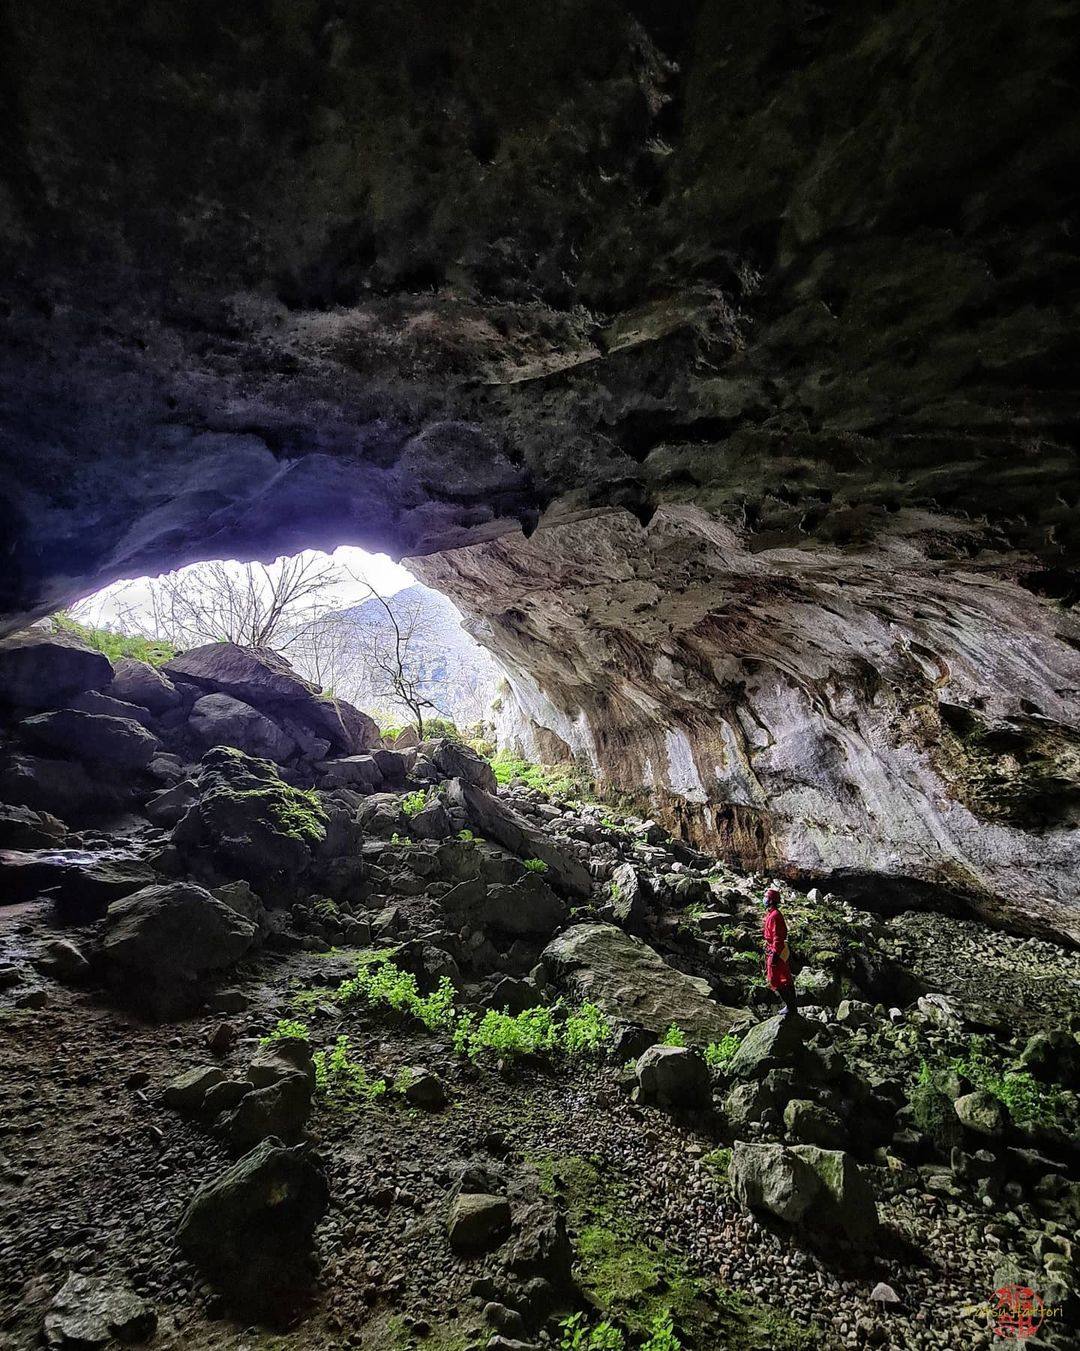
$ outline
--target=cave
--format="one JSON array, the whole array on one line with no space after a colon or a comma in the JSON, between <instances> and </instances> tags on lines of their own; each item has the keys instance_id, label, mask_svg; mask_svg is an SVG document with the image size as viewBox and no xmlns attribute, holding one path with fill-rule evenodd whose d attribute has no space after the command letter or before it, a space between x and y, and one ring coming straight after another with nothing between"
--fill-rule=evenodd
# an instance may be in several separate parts
<instances>
[{"instance_id":1,"label":"cave","mask_svg":"<svg viewBox=\"0 0 1080 1351\"><path fill-rule=\"evenodd\" d=\"M1 1063L30 1153L64 1111L107 1119L106 1172L131 1168L148 1214L110 1245L101 1214L38 1203L0 1252L0 1342L61 1347L125 1340L240 1346L236 1308L330 1347L683 1347L976 1345L958 1310L1010 1289L1038 1292L1040 1342L1060 1346L1077 1301L1080 870L1080 531L1076 10L1042 0L948 7L593 0L426 5L414 0L99 0L43 6L12 0L0 11L0 701L0 818L7 880L0 904ZM119 669L39 626L58 610L111 583L213 559L260 560L347 544L388 554L453 603L506 678L493 715L496 741L536 772L505 784L475 749L436 739L394 749L364 715L256 651L182 653L159 674ZM614 1184L597 1162L526 1138L510 1046L533 992L555 1038L520 1068L553 1137L567 1133L566 1094L583 1094L668 1250L610 1220ZM773 882L790 919L801 1004L824 1010L796 1046L758 979L761 891ZM808 1205L841 1253L814 1244L753 1171L759 1150L806 1183L807 1151L842 1145L849 1200ZM296 1206L241 1270L198 1210L247 1186ZM439 990L510 1020L504 1046L455 1061ZM793 1323L745 1293L807 1265L832 1300L852 1271L856 1295L831 1309L792 1276ZM901 1289L854 1257L869 1235L851 1217L871 1184ZM909 1214L891 1171L973 1255L963 1278ZM660 1132L671 1188L652 1207L641 1196L645 1130ZM40 1026L60 1049L46 1107L27 1062ZM411 1125L447 1088L481 1138L451 1128ZM34 1176L4 1139L0 1175L11 1217ZM316 1098L316 1153L284 1109L310 1088ZM618 1260L653 1273L632 1296L601 1279ZM593 786L595 804L548 792L557 766ZM938 1342L924 1324L940 1277L951 1321ZM618 1005L623 960L643 984L636 1015ZM331 1030L362 1047L382 1078L335 1052ZM287 1239L310 1238L322 1273L301 1273ZM612 1037L602 1068L557 1059ZM155 1170L168 1177L167 1213L147 1200ZM318 1061L286 1027L319 1028ZM287 1125L259 1134L256 1113L274 1106ZM183 1199L184 1258L167 1259ZM725 1306L700 1293L705 1279L736 1292ZM659 1061L688 1075L667 1093ZM146 980L146 954L176 969Z\"/></svg>"}]
</instances>

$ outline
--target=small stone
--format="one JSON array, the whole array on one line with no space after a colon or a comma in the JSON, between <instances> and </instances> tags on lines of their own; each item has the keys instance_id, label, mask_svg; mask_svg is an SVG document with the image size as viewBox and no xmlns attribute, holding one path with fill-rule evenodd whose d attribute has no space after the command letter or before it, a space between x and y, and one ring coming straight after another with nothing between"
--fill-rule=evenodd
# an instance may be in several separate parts
<instances>
[{"instance_id":1,"label":"small stone","mask_svg":"<svg viewBox=\"0 0 1080 1351\"><path fill-rule=\"evenodd\" d=\"M448 1235L452 1247L458 1250L485 1250L497 1245L509 1230L511 1213L508 1199L504 1196L475 1193L459 1194L451 1204L447 1223Z\"/></svg>"}]
</instances>

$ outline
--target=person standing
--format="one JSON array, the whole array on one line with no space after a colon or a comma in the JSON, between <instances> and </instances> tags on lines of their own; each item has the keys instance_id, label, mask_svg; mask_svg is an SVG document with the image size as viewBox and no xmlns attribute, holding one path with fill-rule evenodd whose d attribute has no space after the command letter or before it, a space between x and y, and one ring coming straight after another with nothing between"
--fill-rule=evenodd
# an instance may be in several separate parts
<instances>
[{"instance_id":1,"label":"person standing","mask_svg":"<svg viewBox=\"0 0 1080 1351\"><path fill-rule=\"evenodd\" d=\"M765 892L763 903L765 908L763 927L767 984L784 1003L783 1017L797 1012L796 994L789 963L788 933L785 919L780 910L780 892L776 886L770 885Z\"/></svg>"}]
</instances>

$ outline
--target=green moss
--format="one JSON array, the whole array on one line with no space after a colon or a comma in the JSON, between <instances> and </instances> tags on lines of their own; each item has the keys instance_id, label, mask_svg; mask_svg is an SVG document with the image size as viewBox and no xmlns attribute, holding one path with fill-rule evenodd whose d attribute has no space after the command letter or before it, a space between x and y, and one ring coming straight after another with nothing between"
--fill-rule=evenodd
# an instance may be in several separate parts
<instances>
[{"instance_id":1,"label":"green moss","mask_svg":"<svg viewBox=\"0 0 1080 1351\"><path fill-rule=\"evenodd\" d=\"M115 662L122 658L134 658L158 667L176 656L178 650L172 645L162 641L151 640L139 635L127 635L103 628L83 624L62 612L52 617L52 626L55 632L67 633L80 639Z\"/></svg>"},{"instance_id":2,"label":"green moss","mask_svg":"<svg viewBox=\"0 0 1080 1351\"><path fill-rule=\"evenodd\" d=\"M211 790L202 801L208 805L222 798L244 803L246 807L255 809L255 814L264 818L280 834L312 845L324 839L327 816L314 790L301 790L279 781L266 783L254 788L236 788L223 784Z\"/></svg>"}]
</instances>

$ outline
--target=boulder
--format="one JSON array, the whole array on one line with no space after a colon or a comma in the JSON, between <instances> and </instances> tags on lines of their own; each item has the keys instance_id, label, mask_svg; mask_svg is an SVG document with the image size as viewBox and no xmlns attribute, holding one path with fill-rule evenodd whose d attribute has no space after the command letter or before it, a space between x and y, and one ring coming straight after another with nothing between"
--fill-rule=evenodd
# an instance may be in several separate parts
<instances>
[{"instance_id":1,"label":"boulder","mask_svg":"<svg viewBox=\"0 0 1080 1351\"><path fill-rule=\"evenodd\" d=\"M1074 1033L1061 1028L1035 1033L1029 1038L1020 1057L1020 1066L1038 1078L1050 1082L1058 1082L1074 1088L1080 1087L1080 1041Z\"/></svg>"},{"instance_id":2,"label":"boulder","mask_svg":"<svg viewBox=\"0 0 1080 1351\"><path fill-rule=\"evenodd\" d=\"M708 1069L702 1058L690 1048L659 1045L654 1045L646 1050L637 1061L637 1076L640 1102L670 1109L703 1109L711 1105L711 1084Z\"/></svg>"},{"instance_id":3,"label":"boulder","mask_svg":"<svg viewBox=\"0 0 1080 1351\"><path fill-rule=\"evenodd\" d=\"M417 754L431 761L440 775L446 779L458 779L491 794L497 793L497 781L492 765L469 746L450 737L422 741L417 748Z\"/></svg>"},{"instance_id":4,"label":"boulder","mask_svg":"<svg viewBox=\"0 0 1080 1351\"><path fill-rule=\"evenodd\" d=\"M437 1111L446 1105L448 1096L445 1085L441 1079L425 1067L414 1066L407 1069L408 1081L403 1094L405 1102L410 1106L432 1111Z\"/></svg>"},{"instance_id":5,"label":"boulder","mask_svg":"<svg viewBox=\"0 0 1080 1351\"><path fill-rule=\"evenodd\" d=\"M461 1193L452 1201L447 1222L448 1237L452 1248L459 1251L483 1251L498 1245L508 1233L511 1220L510 1204L507 1196L476 1193Z\"/></svg>"},{"instance_id":6,"label":"boulder","mask_svg":"<svg viewBox=\"0 0 1080 1351\"><path fill-rule=\"evenodd\" d=\"M269 1137L278 1137L286 1143L293 1143L300 1139L312 1108L312 1086L306 1074L294 1069L266 1086L248 1092L224 1121L222 1131L230 1146L240 1152Z\"/></svg>"},{"instance_id":7,"label":"boulder","mask_svg":"<svg viewBox=\"0 0 1080 1351\"><path fill-rule=\"evenodd\" d=\"M257 935L255 924L193 883L175 882L145 888L111 906L106 922L102 946L103 956L115 984L158 1016L169 1016L190 1007L199 996L202 977L232 965L249 951Z\"/></svg>"},{"instance_id":8,"label":"boulder","mask_svg":"<svg viewBox=\"0 0 1080 1351\"><path fill-rule=\"evenodd\" d=\"M116 809L131 796L128 786L113 785L92 779L80 763L19 754L7 757L0 769L0 796L7 802L58 815L68 824L78 824L98 819Z\"/></svg>"},{"instance_id":9,"label":"boulder","mask_svg":"<svg viewBox=\"0 0 1080 1351\"><path fill-rule=\"evenodd\" d=\"M547 877L558 890L573 897L588 898L591 888L591 879L587 868L577 859L552 842L545 832L492 794L461 779L456 779L451 782L450 793L452 803L462 808L479 833L498 842L522 859L539 858L548 865Z\"/></svg>"},{"instance_id":10,"label":"boulder","mask_svg":"<svg viewBox=\"0 0 1080 1351\"><path fill-rule=\"evenodd\" d=\"M372 752L372 757L375 761L384 779L393 784L400 784L407 775L412 758L398 751L381 748L375 748Z\"/></svg>"},{"instance_id":11,"label":"boulder","mask_svg":"<svg viewBox=\"0 0 1080 1351\"><path fill-rule=\"evenodd\" d=\"M982 1090L977 1090L957 1098L953 1105L961 1124L967 1129L979 1135L990 1137L999 1137L1005 1134L1008 1124L1008 1114L1004 1106L996 1097Z\"/></svg>"},{"instance_id":12,"label":"boulder","mask_svg":"<svg viewBox=\"0 0 1080 1351\"><path fill-rule=\"evenodd\" d=\"M453 826L448 812L441 802L435 800L408 818L408 829L416 839L446 840L453 832Z\"/></svg>"},{"instance_id":13,"label":"boulder","mask_svg":"<svg viewBox=\"0 0 1080 1351\"><path fill-rule=\"evenodd\" d=\"M30 630L0 640L0 702L12 707L42 709L57 708L79 693L105 688L113 679L113 667L108 658L71 634Z\"/></svg>"},{"instance_id":14,"label":"boulder","mask_svg":"<svg viewBox=\"0 0 1080 1351\"><path fill-rule=\"evenodd\" d=\"M369 797L358 807L356 819L366 833L384 838L400 830L404 820L400 799L397 795L390 793L375 793Z\"/></svg>"},{"instance_id":15,"label":"boulder","mask_svg":"<svg viewBox=\"0 0 1080 1351\"><path fill-rule=\"evenodd\" d=\"M147 662L132 658L120 658L115 664L115 676L105 692L111 697L132 704L138 705L156 714L166 713L182 704L182 697L172 682L164 673Z\"/></svg>"},{"instance_id":16,"label":"boulder","mask_svg":"<svg viewBox=\"0 0 1080 1351\"><path fill-rule=\"evenodd\" d=\"M214 643L185 652L165 665L164 672L171 678L187 682L211 693L227 694L272 718L289 719L312 735L326 740L334 752L345 755L360 754L376 743L379 730L371 718L344 702L320 694L318 687L301 678L281 655L265 649L243 647L232 643Z\"/></svg>"},{"instance_id":17,"label":"boulder","mask_svg":"<svg viewBox=\"0 0 1080 1351\"><path fill-rule=\"evenodd\" d=\"M98 691L86 691L67 702L66 707L74 710L95 714L122 718L137 722L141 726L149 729L154 720L149 711L141 707L127 703Z\"/></svg>"},{"instance_id":18,"label":"boulder","mask_svg":"<svg viewBox=\"0 0 1080 1351\"><path fill-rule=\"evenodd\" d=\"M316 1077L310 1044L304 1037L278 1037L261 1047L247 1069L246 1076L258 1090L278 1083L292 1074L301 1073L313 1091Z\"/></svg>"},{"instance_id":19,"label":"boulder","mask_svg":"<svg viewBox=\"0 0 1080 1351\"><path fill-rule=\"evenodd\" d=\"M382 786L383 775L374 757L370 755L353 755L325 762L319 769L320 785L325 791L340 787L354 787L365 793L374 792Z\"/></svg>"},{"instance_id":20,"label":"boulder","mask_svg":"<svg viewBox=\"0 0 1080 1351\"><path fill-rule=\"evenodd\" d=\"M806 1039L813 1029L806 1020L798 1016L774 1016L755 1025L748 1030L728 1065L728 1073L735 1078L760 1077L772 1069L782 1065L793 1065L802 1060L807 1052Z\"/></svg>"},{"instance_id":21,"label":"boulder","mask_svg":"<svg viewBox=\"0 0 1080 1351\"><path fill-rule=\"evenodd\" d=\"M537 873L529 873L512 883L496 883L484 888L483 898L478 908L477 916L482 925L508 935L540 939L547 939L566 922L568 912L565 904Z\"/></svg>"},{"instance_id":22,"label":"boulder","mask_svg":"<svg viewBox=\"0 0 1080 1351\"><path fill-rule=\"evenodd\" d=\"M847 1153L805 1145L757 1144L735 1141L728 1177L735 1197L745 1207L767 1211L787 1223L801 1226L816 1237L840 1237L858 1244L872 1242L878 1231L877 1207L870 1187L855 1161Z\"/></svg>"},{"instance_id":23,"label":"boulder","mask_svg":"<svg viewBox=\"0 0 1080 1351\"><path fill-rule=\"evenodd\" d=\"M295 755L298 749L296 742L272 720L249 705L224 693L206 694L196 701L190 712L187 725L190 733L203 747L232 746L253 756L283 763Z\"/></svg>"},{"instance_id":24,"label":"boulder","mask_svg":"<svg viewBox=\"0 0 1080 1351\"><path fill-rule=\"evenodd\" d=\"M31 850L53 846L62 843L68 828L59 818L47 812L38 812L28 807L0 802L0 849Z\"/></svg>"},{"instance_id":25,"label":"boulder","mask_svg":"<svg viewBox=\"0 0 1080 1351\"><path fill-rule=\"evenodd\" d=\"M252 758L233 748L216 747L205 753L195 777L197 798L173 831L172 840L182 852L203 849L210 851L220 867L232 875L277 882L294 880L310 866L313 849L324 841L326 814L316 798L287 785L270 762Z\"/></svg>"},{"instance_id":26,"label":"boulder","mask_svg":"<svg viewBox=\"0 0 1080 1351\"><path fill-rule=\"evenodd\" d=\"M794 1139L802 1143L816 1145L829 1149L843 1148L847 1142L847 1132L837 1115L816 1102L806 1099L791 1099L785 1105L783 1117L785 1128Z\"/></svg>"},{"instance_id":27,"label":"boulder","mask_svg":"<svg viewBox=\"0 0 1080 1351\"><path fill-rule=\"evenodd\" d=\"M575 998L596 1003L613 1022L635 1024L661 1036L673 1022L685 1031L691 1042L703 1044L719 1039L745 1016L745 1010L720 1005L711 1000L708 982L676 970L646 943L611 924L586 923L572 926L552 940L543 951L541 960L556 982Z\"/></svg>"},{"instance_id":28,"label":"boulder","mask_svg":"<svg viewBox=\"0 0 1080 1351\"><path fill-rule=\"evenodd\" d=\"M609 899L606 910L617 925L631 932L640 932L644 929L648 916L648 902L650 894L647 882L630 863L621 863L613 871L609 888Z\"/></svg>"},{"instance_id":29,"label":"boulder","mask_svg":"<svg viewBox=\"0 0 1080 1351\"><path fill-rule=\"evenodd\" d=\"M278 1140L263 1140L222 1175L197 1193L180 1222L177 1238L180 1247L239 1313L259 1317L280 1317L288 1313L310 1284L313 1232L328 1208L329 1196L326 1178L302 1148L286 1149Z\"/></svg>"},{"instance_id":30,"label":"boulder","mask_svg":"<svg viewBox=\"0 0 1080 1351\"><path fill-rule=\"evenodd\" d=\"M159 740L134 720L64 709L33 715L20 722L17 729L21 737L34 744L69 755L83 763L121 770L142 770L162 747Z\"/></svg>"},{"instance_id":31,"label":"boulder","mask_svg":"<svg viewBox=\"0 0 1080 1351\"><path fill-rule=\"evenodd\" d=\"M195 1113L201 1110L206 1095L209 1091L225 1081L225 1075L221 1068L216 1066L201 1066L182 1073L165 1088L162 1097L164 1105L174 1110Z\"/></svg>"},{"instance_id":32,"label":"boulder","mask_svg":"<svg viewBox=\"0 0 1080 1351\"><path fill-rule=\"evenodd\" d=\"M178 823L195 801L198 795L195 783L186 779L157 793L147 801L145 808L146 815L154 824L169 830Z\"/></svg>"},{"instance_id":33,"label":"boulder","mask_svg":"<svg viewBox=\"0 0 1080 1351\"><path fill-rule=\"evenodd\" d=\"M88 979L91 972L91 966L81 949L73 941L65 939L57 939L46 942L33 962L39 972L63 983L78 984Z\"/></svg>"},{"instance_id":34,"label":"boulder","mask_svg":"<svg viewBox=\"0 0 1080 1351\"><path fill-rule=\"evenodd\" d=\"M0 850L7 900L19 900L47 894L66 918L95 918L110 904L137 891L156 880L157 875L149 864L120 849L95 852L75 848L34 851Z\"/></svg>"},{"instance_id":35,"label":"boulder","mask_svg":"<svg viewBox=\"0 0 1080 1351\"><path fill-rule=\"evenodd\" d=\"M91 1348L108 1346L116 1341L126 1344L145 1342L154 1334L158 1319L152 1307L127 1286L111 1278L72 1273L50 1304L44 1319L44 1340L50 1351L87 1351Z\"/></svg>"}]
</instances>

